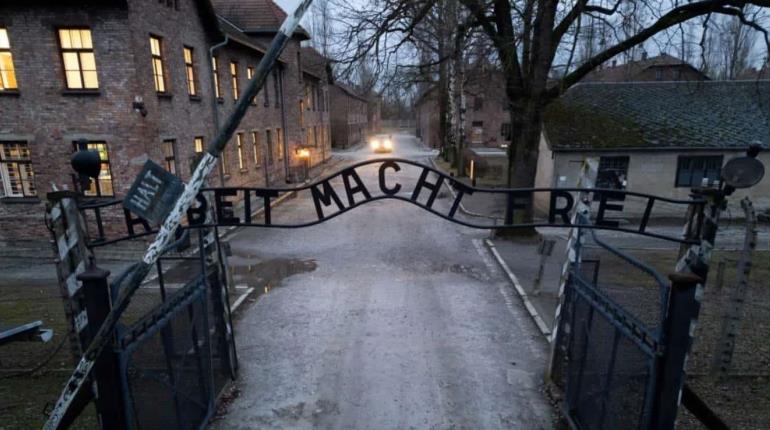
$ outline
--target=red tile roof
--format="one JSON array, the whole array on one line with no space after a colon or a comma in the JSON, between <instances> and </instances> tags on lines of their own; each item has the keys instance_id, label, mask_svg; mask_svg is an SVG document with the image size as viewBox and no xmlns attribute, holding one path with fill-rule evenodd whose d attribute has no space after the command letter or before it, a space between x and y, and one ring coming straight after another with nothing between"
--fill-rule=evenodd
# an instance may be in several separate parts
<instances>
[{"instance_id":1,"label":"red tile roof","mask_svg":"<svg viewBox=\"0 0 770 430\"><path fill-rule=\"evenodd\" d=\"M287 16L287 13L272 0L212 0L215 11L220 15L238 27L245 32L274 32L278 30ZM307 32L301 27L296 31L300 36L308 37Z\"/></svg>"}]
</instances>

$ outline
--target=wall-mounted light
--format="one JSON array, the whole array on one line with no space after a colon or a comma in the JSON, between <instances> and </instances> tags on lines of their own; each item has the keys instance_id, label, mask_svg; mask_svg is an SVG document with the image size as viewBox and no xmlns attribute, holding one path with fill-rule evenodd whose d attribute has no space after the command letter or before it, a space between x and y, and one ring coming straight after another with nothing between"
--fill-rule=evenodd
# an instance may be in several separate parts
<instances>
[{"instance_id":1,"label":"wall-mounted light","mask_svg":"<svg viewBox=\"0 0 770 430\"><path fill-rule=\"evenodd\" d=\"M140 96L135 96L132 106L135 112L139 113L144 117L146 117L148 112L147 111L143 102L143 98Z\"/></svg>"}]
</instances>

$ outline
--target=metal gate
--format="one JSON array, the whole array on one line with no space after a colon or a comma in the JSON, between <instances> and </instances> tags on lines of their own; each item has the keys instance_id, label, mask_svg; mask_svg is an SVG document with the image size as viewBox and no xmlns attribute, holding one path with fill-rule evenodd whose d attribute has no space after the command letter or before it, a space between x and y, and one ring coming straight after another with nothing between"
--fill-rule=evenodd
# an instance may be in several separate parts
<instances>
[{"instance_id":1,"label":"metal gate","mask_svg":"<svg viewBox=\"0 0 770 430\"><path fill-rule=\"evenodd\" d=\"M689 330L697 315L699 306L695 295L701 278L691 275L672 275L668 281L651 267L602 241L594 231L578 228L573 248L576 257L569 270L563 296L551 378L563 388L566 416L574 427L582 429L643 429L672 428L677 415L687 354L690 342ZM593 247L646 274L650 279L645 284L650 291L644 315L614 299L598 270L602 260L585 258L587 242L592 242Z\"/></svg>"},{"instance_id":2,"label":"metal gate","mask_svg":"<svg viewBox=\"0 0 770 430\"><path fill-rule=\"evenodd\" d=\"M215 411L217 399L229 381L236 378L238 365L232 326L228 288L225 281L226 261L221 248L216 228L185 230L176 242L166 247L157 262L157 277L140 288L139 296L115 329L112 348L100 357L96 377L96 388L91 395L95 400L103 428L152 429L203 429ZM108 281L109 272L95 268L95 256L101 248L108 244L140 239L142 235L127 235L115 240L106 240L105 234L109 229L104 222L124 214L120 201L98 202L83 201L73 194L62 194L63 198L53 203L52 208L75 208L69 211L57 210L60 216L52 221L57 242L73 249L86 249L89 264L84 264L79 273L89 275L77 277L83 284L72 288L80 295L68 294L71 303L84 303L88 315L79 318L85 338L83 350L90 340L89 334L98 329L112 302L118 297L120 284L131 272L134 265ZM166 278L168 271L183 271L184 284L169 283ZM70 265L67 259L59 264ZM78 230L67 226L82 226Z\"/></svg>"}]
</instances>

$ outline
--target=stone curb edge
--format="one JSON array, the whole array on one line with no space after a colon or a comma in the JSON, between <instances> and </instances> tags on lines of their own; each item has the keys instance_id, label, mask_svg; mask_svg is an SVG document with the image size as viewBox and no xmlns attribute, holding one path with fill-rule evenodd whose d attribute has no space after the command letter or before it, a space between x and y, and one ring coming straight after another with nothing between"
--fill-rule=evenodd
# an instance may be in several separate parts
<instances>
[{"instance_id":1,"label":"stone curb edge","mask_svg":"<svg viewBox=\"0 0 770 430\"><path fill-rule=\"evenodd\" d=\"M539 314L515 275L505 262L490 239L485 239L484 241L497 262L505 273L524 305L528 313L535 323L542 334L548 339L550 339L551 330L548 328L543 319Z\"/></svg>"}]
</instances>

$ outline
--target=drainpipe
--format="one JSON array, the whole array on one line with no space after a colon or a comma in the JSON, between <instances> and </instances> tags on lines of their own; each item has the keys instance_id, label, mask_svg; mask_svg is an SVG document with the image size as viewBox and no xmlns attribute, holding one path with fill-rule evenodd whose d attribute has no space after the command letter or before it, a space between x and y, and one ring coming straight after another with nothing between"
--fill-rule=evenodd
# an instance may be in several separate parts
<instances>
[{"instance_id":1,"label":"drainpipe","mask_svg":"<svg viewBox=\"0 0 770 430\"><path fill-rule=\"evenodd\" d=\"M223 41L210 47L208 61L210 72L210 87L212 98L212 103L213 123L215 131L219 130L218 105L218 98L216 95L216 85L214 81L214 72L213 65L214 51L228 44L229 42L229 35L225 34L225 37ZM220 186L225 187L224 169L220 160L219 169Z\"/></svg>"},{"instance_id":2,"label":"drainpipe","mask_svg":"<svg viewBox=\"0 0 770 430\"><path fill-rule=\"evenodd\" d=\"M278 74L280 96L281 116L283 139L282 139L284 159L285 180L289 180L289 159L290 155L288 149L287 119L286 104L286 100L284 96L284 89L283 68Z\"/></svg>"}]
</instances>

